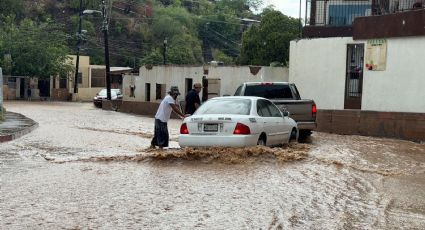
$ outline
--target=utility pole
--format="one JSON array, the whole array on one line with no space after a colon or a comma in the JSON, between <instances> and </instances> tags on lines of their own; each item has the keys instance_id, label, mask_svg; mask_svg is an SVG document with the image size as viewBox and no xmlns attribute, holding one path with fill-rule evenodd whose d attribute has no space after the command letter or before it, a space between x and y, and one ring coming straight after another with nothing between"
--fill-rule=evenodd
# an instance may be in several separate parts
<instances>
[{"instance_id":1,"label":"utility pole","mask_svg":"<svg viewBox=\"0 0 425 230\"><path fill-rule=\"evenodd\" d=\"M107 98L109 100L111 100L111 82L110 69L109 56L108 37L108 17L106 4L104 0L102 2L103 26L102 27L103 30L104 36L105 55L106 75L106 80Z\"/></svg>"},{"instance_id":2,"label":"utility pole","mask_svg":"<svg viewBox=\"0 0 425 230\"><path fill-rule=\"evenodd\" d=\"M167 42L167 38L165 38L163 42L163 47L164 45L163 50L163 64L166 65L166 56Z\"/></svg>"},{"instance_id":3,"label":"utility pole","mask_svg":"<svg viewBox=\"0 0 425 230\"><path fill-rule=\"evenodd\" d=\"M83 15L82 8L82 0L80 0L79 15L79 21L77 39L77 51L76 62L76 66L74 82L74 93L78 93L78 84L79 66L79 57L81 41L82 25L82 13Z\"/></svg>"},{"instance_id":4,"label":"utility pole","mask_svg":"<svg viewBox=\"0 0 425 230\"><path fill-rule=\"evenodd\" d=\"M302 11L301 7L302 9L302 0L300 0L299 3L300 3L299 6L299 37L301 40L302 36L302 22L301 17Z\"/></svg>"}]
</instances>

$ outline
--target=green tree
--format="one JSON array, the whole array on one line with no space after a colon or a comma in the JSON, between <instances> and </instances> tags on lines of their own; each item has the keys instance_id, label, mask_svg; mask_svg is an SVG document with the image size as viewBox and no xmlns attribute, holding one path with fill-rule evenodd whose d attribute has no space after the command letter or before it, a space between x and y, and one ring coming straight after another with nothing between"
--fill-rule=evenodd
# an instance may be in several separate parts
<instances>
[{"instance_id":1,"label":"green tree","mask_svg":"<svg viewBox=\"0 0 425 230\"><path fill-rule=\"evenodd\" d=\"M214 60L223 62L223 63L227 65L231 64L235 64L234 60L235 59L225 54L223 51L219 50L214 50L213 53Z\"/></svg>"},{"instance_id":2,"label":"green tree","mask_svg":"<svg viewBox=\"0 0 425 230\"><path fill-rule=\"evenodd\" d=\"M12 75L17 75L44 78L59 74L64 75L72 70L72 66L67 65L67 54L69 54L69 50L66 44L67 35L60 31L60 26L52 22L40 23L36 23L28 19L24 19L19 25L15 25L9 16L7 28L3 28L3 34L0 38L2 40L0 48L0 55L10 54L12 65L11 71Z\"/></svg>"},{"instance_id":3,"label":"green tree","mask_svg":"<svg viewBox=\"0 0 425 230\"><path fill-rule=\"evenodd\" d=\"M163 62L163 56L159 50L157 49L154 50L140 60L140 64L144 65L146 64L161 65Z\"/></svg>"},{"instance_id":4,"label":"green tree","mask_svg":"<svg viewBox=\"0 0 425 230\"><path fill-rule=\"evenodd\" d=\"M87 9L97 9L101 3L101 1L99 0L83 0L83 7ZM75 10L78 10L80 6L80 0L66 0L68 7Z\"/></svg>"},{"instance_id":5,"label":"green tree","mask_svg":"<svg viewBox=\"0 0 425 230\"><path fill-rule=\"evenodd\" d=\"M0 3L0 20L5 17L9 15L14 15L20 18L24 16L24 13L23 0L1 0Z\"/></svg>"},{"instance_id":6,"label":"green tree","mask_svg":"<svg viewBox=\"0 0 425 230\"><path fill-rule=\"evenodd\" d=\"M174 4L167 7L159 6L156 7L154 17L149 31L146 31L146 27L141 27L145 29L143 33L147 43L151 45L150 49L145 57L140 61L144 64L159 64L163 63L163 41L167 39L166 59L168 64L191 64L202 63L202 52L201 43L197 37L197 28L191 15L186 9L176 5L176 0Z\"/></svg>"},{"instance_id":7,"label":"green tree","mask_svg":"<svg viewBox=\"0 0 425 230\"><path fill-rule=\"evenodd\" d=\"M289 49L290 41L299 37L299 20L282 14L281 12L270 9L266 9L262 14L260 25L251 27L248 31L243 34L243 40L241 54L239 58L239 64L260 65L268 65L273 62L279 62L286 66L289 59Z\"/></svg>"},{"instance_id":8,"label":"green tree","mask_svg":"<svg viewBox=\"0 0 425 230\"><path fill-rule=\"evenodd\" d=\"M229 12L229 11L233 12L236 16L241 17L245 17L252 16L253 14L251 10L252 9L257 9L263 4L263 0L221 0L217 2L216 6L216 10L218 11L225 12Z\"/></svg>"}]
</instances>

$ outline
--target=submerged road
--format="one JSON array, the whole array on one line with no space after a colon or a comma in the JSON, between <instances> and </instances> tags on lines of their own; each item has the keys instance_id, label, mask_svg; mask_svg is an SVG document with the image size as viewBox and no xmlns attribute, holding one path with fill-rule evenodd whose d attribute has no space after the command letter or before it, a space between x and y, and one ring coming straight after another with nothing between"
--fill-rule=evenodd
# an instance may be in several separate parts
<instances>
[{"instance_id":1,"label":"submerged road","mask_svg":"<svg viewBox=\"0 0 425 230\"><path fill-rule=\"evenodd\" d=\"M0 144L0 171L1 175L0 194L0 229L252 229L425 229L425 145L407 141L356 136L344 136L315 132L308 143L272 148L230 149L218 148L206 150L180 149L176 140L181 120L172 120L169 125L172 138L171 149L163 152L147 150L153 130L153 118L97 109L89 103L43 102L5 102L6 110L23 114L39 123L39 127L32 132L16 140Z\"/></svg>"}]
</instances>

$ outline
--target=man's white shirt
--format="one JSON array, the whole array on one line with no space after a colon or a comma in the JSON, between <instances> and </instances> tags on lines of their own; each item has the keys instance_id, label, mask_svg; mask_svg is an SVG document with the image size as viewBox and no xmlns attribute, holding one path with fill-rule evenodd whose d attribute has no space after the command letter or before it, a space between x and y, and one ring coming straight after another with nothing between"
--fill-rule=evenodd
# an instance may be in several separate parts
<instances>
[{"instance_id":1,"label":"man's white shirt","mask_svg":"<svg viewBox=\"0 0 425 230\"><path fill-rule=\"evenodd\" d=\"M171 104L176 104L176 102L171 95L167 95L162 101L160 104L160 105L155 116L155 118L160 120L163 122L168 122L169 119L171 115L172 109Z\"/></svg>"}]
</instances>

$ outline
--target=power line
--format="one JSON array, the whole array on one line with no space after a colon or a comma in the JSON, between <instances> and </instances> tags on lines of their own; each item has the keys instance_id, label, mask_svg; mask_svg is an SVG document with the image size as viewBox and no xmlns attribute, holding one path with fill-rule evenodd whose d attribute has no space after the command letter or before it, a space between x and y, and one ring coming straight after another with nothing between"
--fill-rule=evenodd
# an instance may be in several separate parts
<instances>
[{"instance_id":1,"label":"power line","mask_svg":"<svg viewBox=\"0 0 425 230\"><path fill-rule=\"evenodd\" d=\"M213 32L223 38L237 45L241 45L241 44L234 41L230 39L229 39L223 35L216 31L208 27L207 28L207 29Z\"/></svg>"}]
</instances>

